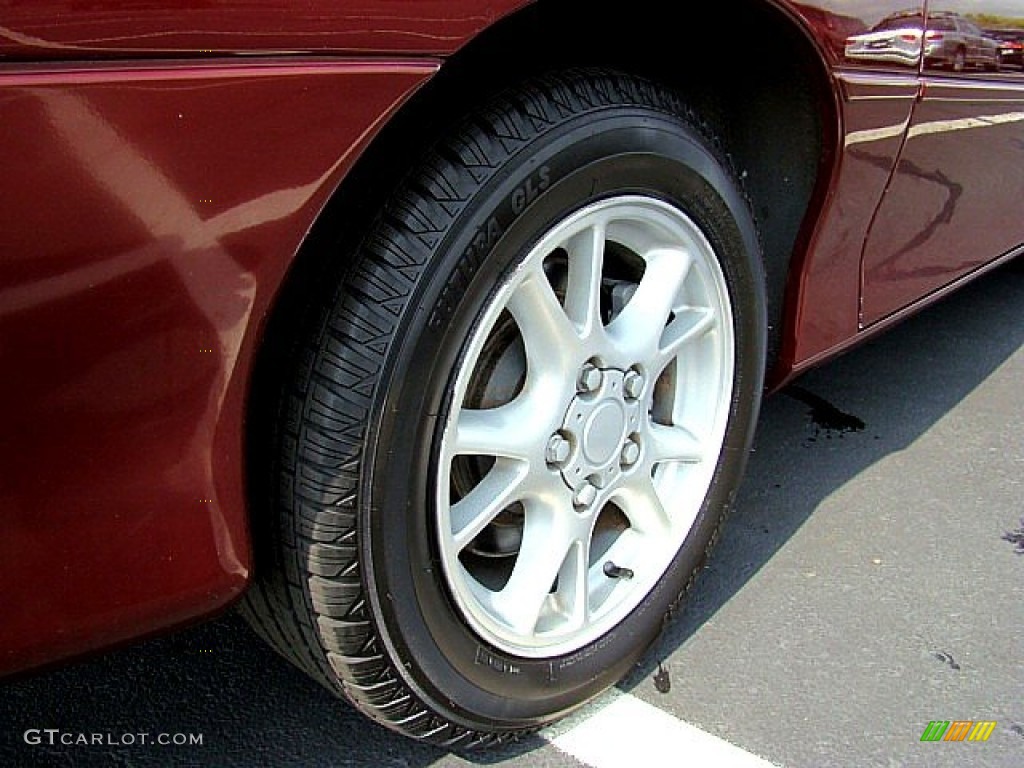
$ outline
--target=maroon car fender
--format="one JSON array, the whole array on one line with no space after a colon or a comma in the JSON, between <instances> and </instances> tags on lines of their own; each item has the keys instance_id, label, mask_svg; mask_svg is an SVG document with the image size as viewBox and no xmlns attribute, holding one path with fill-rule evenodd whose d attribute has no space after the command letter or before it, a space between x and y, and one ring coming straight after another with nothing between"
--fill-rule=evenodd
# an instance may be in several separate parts
<instances>
[{"instance_id":1,"label":"maroon car fender","mask_svg":"<svg viewBox=\"0 0 1024 768\"><path fill-rule=\"evenodd\" d=\"M0 595L0 671L14 671L186 621L224 606L245 588L250 568L242 453L244 412L251 365L262 319L310 225L369 138L393 110L439 66L432 60L349 62L292 60L281 63L254 61L229 66L163 63L160 67L58 66L0 71L0 149L4 174L0 219L0 405L4 427L0 432Z\"/></svg>"},{"instance_id":2,"label":"maroon car fender","mask_svg":"<svg viewBox=\"0 0 1024 768\"><path fill-rule=\"evenodd\" d=\"M768 383L775 390L804 370L823 361L857 338L861 330L861 258L865 237L884 194L890 175L895 168L912 110L919 93L919 60L901 63L865 61L845 56L848 38L869 30L891 14L923 17L924 4L855 0L839 8L824 4L773 0L805 33L818 52L830 83L832 124L826 124L824 155L818 186L806 218L790 265L781 348Z\"/></svg>"},{"instance_id":3,"label":"maroon car fender","mask_svg":"<svg viewBox=\"0 0 1024 768\"><path fill-rule=\"evenodd\" d=\"M450 54L499 18L526 4L530 0L404 0L400 3L388 3L377 0L316 0L299 4L291 0L266 0L244 3L210 2L206 0L162 0L126 5L110 0L88 3L84 10L76 0L34 0L30 2L6 4L0 17L0 57L33 60L64 60L88 58L133 58L166 55L220 55L236 53L262 53L359 54L417 56Z\"/></svg>"}]
</instances>

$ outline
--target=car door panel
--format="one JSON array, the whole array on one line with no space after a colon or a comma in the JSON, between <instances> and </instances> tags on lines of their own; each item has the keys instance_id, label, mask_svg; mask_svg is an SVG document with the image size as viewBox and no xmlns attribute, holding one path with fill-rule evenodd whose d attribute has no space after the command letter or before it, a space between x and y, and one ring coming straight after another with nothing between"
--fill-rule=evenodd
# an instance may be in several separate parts
<instances>
[{"instance_id":1,"label":"car door panel","mask_svg":"<svg viewBox=\"0 0 1024 768\"><path fill-rule=\"evenodd\" d=\"M985 65L970 59L962 71L955 71L937 59L926 58L920 99L914 108L903 149L864 247L862 324L867 327L1024 243L1024 218L1021 214L1021 202L1024 198L1024 175L1019 170L1024 159L1024 78L1019 71L986 72ZM988 6L996 23L1024 25L1024 8L998 17L995 11L1013 5L990 0ZM952 14L967 7L962 3L931 3L931 14Z\"/></svg>"}]
</instances>

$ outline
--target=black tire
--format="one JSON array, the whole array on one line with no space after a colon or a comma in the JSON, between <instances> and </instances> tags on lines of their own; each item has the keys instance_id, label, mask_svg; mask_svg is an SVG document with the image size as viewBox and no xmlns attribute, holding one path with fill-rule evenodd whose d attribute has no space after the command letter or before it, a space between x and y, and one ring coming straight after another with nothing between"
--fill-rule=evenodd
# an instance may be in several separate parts
<instances>
[{"instance_id":1,"label":"black tire","mask_svg":"<svg viewBox=\"0 0 1024 768\"><path fill-rule=\"evenodd\" d=\"M279 652L376 721L417 739L458 748L492 744L531 732L591 699L619 680L642 656L700 568L738 487L756 422L765 364L765 293L758 241L748 205L724 158L674 93L639 79L608 72L577 71L540 78L506 93L467 120L429 153L394 194L355 253L342 283L299 332L300 353L286 384L274 433L274 519L268 526L271 560L258 561L257 579L243 605L247 619ZM656 584L623 619L597 640L569 652L528 657L503 651L474 630L454 600L441 566L434 513L439 433L450 408L455 375L475 325L498 287L543 232L586 204L619 194L643 195L676 207L696 222L718 256L731 304L735 357L725 433L708 491L684 543Z\"/></svg>"}]
</instances>

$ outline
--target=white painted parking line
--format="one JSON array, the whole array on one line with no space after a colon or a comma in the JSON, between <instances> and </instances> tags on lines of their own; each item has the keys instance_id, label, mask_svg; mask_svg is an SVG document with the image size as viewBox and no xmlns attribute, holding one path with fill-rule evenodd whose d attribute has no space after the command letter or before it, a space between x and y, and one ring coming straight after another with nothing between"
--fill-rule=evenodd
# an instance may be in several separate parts
<instances>
[{"instance_id":1,"label":"white painted parking line","mask_svg":"<svg viewBox=\"0 0 1024 768\"><path fill-rule=\"evenodd\" d=\"M593 768L620 768L637 765L649 768L692 766L703 768L777 768L774 764L681 720L629 694L613 690L596 705L588 708L561 724L545 731L541 735L560 750Z\"/></svg>"}]
</instances>

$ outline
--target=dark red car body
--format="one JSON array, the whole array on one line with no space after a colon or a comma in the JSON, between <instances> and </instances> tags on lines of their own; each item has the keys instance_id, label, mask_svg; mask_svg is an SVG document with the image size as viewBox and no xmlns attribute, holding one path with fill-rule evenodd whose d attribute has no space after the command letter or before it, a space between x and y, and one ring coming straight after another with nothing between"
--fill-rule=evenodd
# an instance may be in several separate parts
<instances>
[{"instance_id":1,"label":"dark red car body","mask_svg":"<svg viewBox=\"0 0 1024 768\"><path fill-rule=\"evenodd\" d=\"M452 103L430 89L438 78L482 77L480 64L503 60L508 71L535 54L530 24L560 0L379 0L284 2L18 0L0 5L0 665L0 673L24 670L212 615L244 593L253 567L248 514L245 431L255 360L284 281L334 198L351 193L365 156L385 154L404 134L387 129L408 110ZM816 130L814 145L783 156L800 158L806 190L797 195L786 256L769 269L779 301L770 386L775 388L1023 250L1024 232L1024 73L948 72L844 56L846 39L872 29L890 12L926 13L907 1L753 0L722 4L772 21L759 36L764 55L753 63L722 52L740 72L715 75L719 84L768 77L777 66L785 90L789 73L798 70ZM750 172L765 178L754 209L766 210L787 191L789 164L771 165L786 117L773 113L772 140L745 154L764 158ZM720 62L695 56L676 59L664 76L678 82ZM663 10L640 3L629 10L632 30L664 26ZM726 101L725 110L757 126L766 104ZM798 41L799 59L777 60L776 34ZM950 14L968 3L928 3Z\"/></svg>"}]
</instances>

